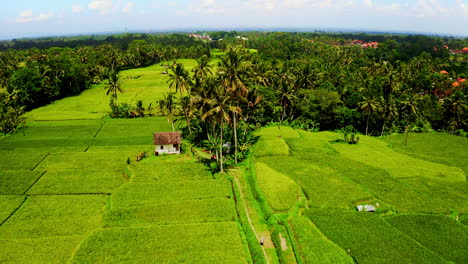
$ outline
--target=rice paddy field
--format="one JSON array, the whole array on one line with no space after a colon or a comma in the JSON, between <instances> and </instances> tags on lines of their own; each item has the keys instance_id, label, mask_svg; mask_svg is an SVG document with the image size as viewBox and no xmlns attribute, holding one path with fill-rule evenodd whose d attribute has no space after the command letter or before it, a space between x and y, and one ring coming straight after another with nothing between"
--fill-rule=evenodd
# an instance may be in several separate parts
<instances>
[{"instance_id":1,"label":"rice paddy field","mask_svg":"<svg viewBox=\"0 0 468 264\"><path fill-rule=\"evenodd\" d=\"M143 152L153 153L153 132L173 131L165 117L153 117L138 119L115 119L103 118L108 113L108 101L102 84L90 89L79 96L64 99L28 113L29 119L25 130L0 139L0 242L0 263L221 263L252 263L252 258L237 213L231 182L225 177L215 176L188 154L173 156L151 156L137 163L136 156ZM160 73L164 69L160 64L151 67L120 72L125 92L118 100L133 103L142 98L146 104L156 101L167 90L167 76ZM189 70L196 63L192 60L181 60ZM126 76L141 76L135 79L126 79Z\"/></svg>"},{"instance_id":2,"label":"rice paddy field","mask_svg":"<svg viewBox=\"0 0 468 264\"><path fill-rule=\"evenodd\" d=\"M284 264L337 263L468 263L468 183L468 139L440 133L409 135L406 145L403 134L379 138L362 136L358 144L352 145L343 142L341 133L327 132L314 133L278 126L257 130L258 140L248 160L228 174L213 174L188 153L174 156L151 156L137 163L136 156L143 152L153 153L153 132L173 131L165 117L152 117L137 119L107 119L109 105L104 82L75 97L66 98L30 112L27 127L15 134L0 138L0 263L280 263ZM124 93L119 96L119 101L133 104L138 100L153 104L168 90L167 75L160 74L166 68L160 64L149 67L120 72ZM376 212L358 212L357 207L372 204ZM189 71L197 63L193 60L181 60Z\"/></svg>"},{"instance_id":3,"label":"rice paddy field","mask_svg":"<svg viewBox=\"0 0 468 264\"><path fill-rule=\"evenodd\" d=\"M468 228L465 223L468 212L468 187L466 169L468 158L468 139L440 133L424 134L411 134L406 145L402 134L380 138L362 136L358 144L352 145L342 140L343 134L330 132L313 133L284 127L268 127L258 131L259 140L254 151L252 166L256 175L255 185L262 191L273 214L269 220L282 219L279 223L285 226L293 243L297 261L301 263L468 263ZM307 199L305 204L296 194L290 191L294 183L299 186L299 190ZM373 205L376 212L360 212L356 209L360 205ZM291 201L299 206L299 211L290 206ZM288 206L278 206L278 200ZM289 214L284 214L285 208Z\"/></svg>"}]
</instances>

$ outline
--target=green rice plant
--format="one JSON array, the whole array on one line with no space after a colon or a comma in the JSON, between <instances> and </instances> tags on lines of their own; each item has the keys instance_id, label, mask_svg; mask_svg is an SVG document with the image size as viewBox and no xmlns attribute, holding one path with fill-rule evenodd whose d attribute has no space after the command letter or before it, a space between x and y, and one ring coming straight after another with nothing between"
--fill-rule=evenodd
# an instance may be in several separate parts
<instances>
[{"instance_id":1,"label":"green rice plant","mask_svg":"<svg viewBox=\"0 0 468 264\"><path fill-rule=\"evenodd\" d=\"M148 159L138 163L131 164L130 169L134 177L134 181L139 182L147 182L165 180L171 181L186 180L203 180L213 178L205 166L199 163L195 163L193 159L182 156L177 158L167 157L170 159L163 159L159 158L155 159Z\"/></svg>"},{"instance_id":2,"label":"green rice plant","mask_svg":"<svg viewBox=\"0 0 468 264\"><path fill-rule=\"evenodd\" d=\"M70 263L123 263L127 262L138 263L202 263L210 264L215 263L244 264L249 262L241 240L236 222L222 222L218 223L210 223L155 226L151 227L117 228L98 229L83 242Z\"/></svg>"},{"instance_id":3,"label":"green rice plant","mask_svg":"<svg viewBox=\"0 0 468 264\"><path fill-rule=\"evenodd\" d=\"M296 130L290 127L284 126L269 126L271 127L266 127L261 129L255 133L257 136L270 138L270 137L291 138L299 138L300 136L298 130Z\"/></svg>"},{"instance_id":4,"label":"green rice plant","mask_svg":"<svg viewBox=\"0 0 468 264\"><path fill-rule=\"evenodd\" d=\"M312 206L317 207L330 207L351 208L356 201L372 199L374 196L355 183L343 177L334 169L330 167L317 165L307 160L303 160L291 156L287 157L266 157L258 158L256 162L262 162L279 172L290 177L300 184L302 189L305 193Z\"/></svg>"},{"instance_id":5,"label":"green rice plant","mask_svg":"<svg viewBox=\"0 0 468 264\"><path fill-rule=\"evenodd\" d=\"M444 133L416 133L414 134L409 134L407 140L405 140L406 135L394 135L384 138L385 142L389 143L392 148L397 151L416 158L426 160L432 162L460 168L468 175L468 151L467 149L468 139L465 138Z\"/></svg>"},{"instance_id":6,"label":"green rice plant","mask_svg":"<svg viewBox=\"0 0 468 264\"><path fill-rule=\"evenodd\" d=\"M22 204L25 199L25 197L24 196L16 195L0 195L0 209L1 207L0 214L0 224L4 221Z\"/></svg>"},{"instance_id":7,"label":"green rice plant","mask_svg":"<svg viewBox=\"0 0 468 264\"><path fill-rule=\"evenodd\" d=\"M468 203L466 202L468 199L468 182L455 183L425 178L410 178L406 179L403 179L400 181L413 190L420 193L425 194L431 198L432 200L444 205L451 209L459 212L468 213Z\"/></svg>"},{"instance_id":8,"label":"green rice plant","mask_svg":"<svg viewBox=\"0 0 468 264\"><path fill-rule=\"evenodd\" d=\"M349 253L357 263L361 263L382 264L387 263L391 264L398 263L446 263L443 259L418 243L386 222L379 216L372 213L347 211L335 209L312 209L305 211L305 215L318 227L323 234Z\"/></svg>"},{"instance_id":9,"label":"green rice plant","mask_svg":"<svg viewBox=\"0 0 468 264\"><path fill-rule=\"evenodd\" d=\"M295 240L299 255L303 263L307 264L312 263L324 264L328 263L332 264L337 263L354 263L353 259L347 254L347 252L331 241L305 216L294 216L289 218L289 224L291 228L292 234Z\"/></svg>"},{"instance_id":10,"label":"green rice plant","mask_svg":"<svg viewBox=\"0 0 468 264\"><path fill-rule=\"evenodd\" d=\"M109 99L104 89L107 81L103 82L84 91L78 96L68 97L54 102L46 106L35 109L25 115L30 119L28 120L72 120L93 119L97 120L107 116L110 110L109 105ZM120 94L118 98L118 103L128 103L134 105L137 101L142 100L145 107L151 103L154 105L157 100L162 98L164 93L169 91L167 81L169 77L160 73L165 70L161 63L147 67L122 71L119 74L122 80L122 86L124 93ZM191 59L182 59L177 61L183 63L186 69L189 70L196 65L196 61ZM127 76L136 76L141 75L139 79L128 79Z\"/></svg>"},{"instance_id":11,"label":"green rice plant","mask_svg":"<svg viewBox=\"0 0 468 264\"><path fill-rule=\"evenodd\" d=\"M24 194L29 187L42 175L42 172L37 171L23 170L0 170L0 194Z\"/></svg>"},{"instance_id":12,"label":"green rice plant","mask_svg":"<svg viewBox=\"0 0 468 264\"><path fill-rule=\"evenodd\" d=\"M31 239L18 239L6 240L0 239L0 263L31 264L29 263L46 264L57 264L66 263L72 255L75 249L83 238L82 236L66 236L62 237L50 237Z\"/></svg>"},{"instance_id":13,"label":"green rice plant","mask_svg":"<svg viewBox=\"0 0 468 264\"><path fill-rule=\"evenodd\" d=\"M98 168L103 170L121 173L125 170L127 157L118 151L103 151L99 152L95 151L96 152L84 152L56 153L50 155L35 169L41 171L60 171L79 170L85 168Z\"/></svg>"},{"instance_id":14,"label":"green rice plant","mask_svg":"<svg viewBox=\"0 0 468 264\"><path fill-rule=\"evenodd\" d=\"M102 195L59 195L57 196L29 196L19 210L6 222L0 228L0 237L3 239L13 239L34 238L60 236L82 235L99 226L102 212L108 196Z\"/></svg>"},{"instance_id":15,"label":"green rice plant","mask_svg":"<svg viewBox=\"0 0 468 264\"><path fill-rule=\"evenodd\" d=\"M386 221L430 250L431 250L443 258L448 261L452 261L456 263L468 263L468 256L466 250L466 245L468 245L468 228L459 223L454 219L446 216L438 215L406 214L404 215L398 215L384 218Z\"/></svg>"},{"instance_id":16,"label":"green rice plant","mask_svg":"<svg viewBox=\"0 0 468 264\"><path fill-rule=\"evenodd\" d=\"M61 139L65 138L80 139L92 139L99 129L101 125L100 123L89 124L88 122L76 121L75 120L76 124L70 124L66 125L59 122L35 122L30 125L28 124L24 132L14 134L10 136L6 139L5 138L6 142L18 142L26 140L48 139Z\"/></svg>"},{"instance_id":17,"label":"green rice plant","mask_svg":"<svg viewBox=\"0 0 468 264\"><path fill-rule=\"evenodd\" d=\"M267 165L258 161L255 165L256 173L259 185L262 190L265 194L267 198L272 209L276 211L288 211L301 196L301 192L300 188L292 179L285 175L271 168Z\"/></svg>"},{"instance_id":18,"label":"green rice plant","mask_svg":"<svg viewBox=\"0 0 468 264\"><path fill-rule=\"evenodd\" d=\"M370 137L363 136L359 144L358 145L340 144L333 144L332 147L339 152L342 156L352 160L358 161L370 166L378 167L387 170L393 177L398 178L423 177L447 181L448 182L466 182L466 176L461 169L447 166L418 159L397 152L386 146L384 142Z\"/></svg>"},{"instance_id":19,"label":"green rice plant","mask_svg":"<svg viewBox=\"0 0 468 264\"><path fill-rule=\"evenodd\" d=\"M150 205L159 202L190 200L195 199L221 197L231 197L231 186L227 180L198 180L194 181L172 181L150 182L133 182L124 185L111 196L111 203L112 209Z\"/></svg>"},{"instance_id":20,"label":"green rice plant","mask_svg":"<svg viewBox=\"0 0 468 264\"><path fill-rule=\"evenodd\" d=\"M423 212L448 213L449 209L438 201L434 201L427 195L417 192L399 180L391 176L389 172L378 167L369 166L360 162L337 155L332 155L325 153L299 153L293 152L293 156L300 158L305 163L310 163L323 168L327 168L333 170L336 174L348 179L360 185L365 190L370 193L376 198L394 207L401 212Z\"/></svg>"},{"instance_id":21,"label":"green rice plant","mask_svg":"<svg viewBox=\"0 0 468 264\"><path fill-rule=\"evenodd\" d=\"M256 143L254 151L254 155L257 157L268 156L286 156L290 154L289 146L287 144L284 140L283 138L275 137L266 137L262 138Z\"/></svg>"},{"instance_id":22,"label":"green rice plant","mask_svg":"<svg viewBox=\"0 0 468 264\"><path fill-rule=\"evenodd\" d=\"M83 139L61 138L52 138L48 139L34 139L30 140L26 139L20 141L14 142L6 142L1 146L11 149L15 149L25 153L29 152L29 148L33 148L38 149L45 152L81 152L87 149L92 143L92 139Z\"/></svg>"},{"instance_id":23,"label":"green rice plant","mask_svg":"<svg viewBox=\"0 0 468 264\"><path fill-rule=\"evenodd\" d=\"M285 227L280 225L275 225L271 234L271 238L276 250L276 252L280 260L280 263L285 263L292 264L297 263L295 253L294 255L294 250L290 241L288 232Z\"/></svg>"},{"instance_id":24,"label":"green rice plant","mask_svg":"<svg viewBox=\"0 0 468 264\"><path fill-rule=\"evenodd\" d=\"M76 194L89 193L87 194L96 193L112 193L124 183L127 181L123 176L123 172L119 173L110 171L100 170L85 170L55 171L45 173L40 179L28 192L28 194Z\"/></svg>"},{"instance_id":25,"label":"green rice plant","mask_svg":"<svg viewBox=\"0 0 468 264\"><path fill-rule=\"evenodd\" d=\"M143 206L123 208L113 209L104 214L103 221L103 227L110 227L143 226L153 225L166 224L198 223L211 222L236 221L234 204L233 200L223 197L213 198L192 200L157 202Z\"/></svg>"},{"instance_id":26,"label":"green rice plant","mask_svg":"<svg viewBox=\"0 0 468 264\"><path fill-rule=\"evenodd\" d=\"M27 152L7 150L0 150L0 171L7 170L32 170L46 157L48 153L40 152Z\"/></svg>"}]
</instances>

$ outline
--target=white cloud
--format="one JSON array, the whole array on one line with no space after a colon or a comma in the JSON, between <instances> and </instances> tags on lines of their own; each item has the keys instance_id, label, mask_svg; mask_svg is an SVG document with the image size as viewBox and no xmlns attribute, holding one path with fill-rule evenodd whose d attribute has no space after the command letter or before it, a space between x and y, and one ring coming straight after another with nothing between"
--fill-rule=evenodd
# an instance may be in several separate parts
<instances>
[{"instance_id":1,"label":"white cloud","mask_svg":"<svg viewBox=\"0 0 468 264\"><path fill-rule=\"evenodd\" d=\"M169 2L166 4L171 7L173 7L177 6L177 2L173 1Z\"/></svg>"},{"instance_id":2,"label":"white cloud","mask_svg":"<svg viewBox=\"0 0 468 264\"><path fill-rule=\"evenodd\" d=\"M189 6L189 13L199 13L212 15L215 14L223 13L225 9L224 5L221 3L214 0L194 0Z\"/></svg>"},{"instance_id":3,"label":"white cloud","mask_svg":"<svg viewBox=\"0 0 468 264\"><path fill-rule=\"evenodd\" d=\"M109 12L114 8L114 4L112 0L94 0L89 3L88 6L89 9L97 11L102 14L105 14Z\"/></svg>"},{"instance_id":4,"label":"white cloud","mask_svg":"<svg viewBox=\"0 0 468 264\"><path fill-rule=\"evenodd\" d=\"M16 22L19 23L26 23L34 21L44 21L49 19L55 15L51 12L47 13L42 13L35 17L33 15L33 11L32 9L28 9L21 12L16 19Z\"/></svg>"},{"instance_id":5,"label":"white cloud","mask_svg":"<svg viewBox=\"0 0 468 264\"><path fill-rule=\"evenodd\" d=\"M132 11L134 7L134 3L133 2L129 2L122 8L122 12L127 13L131 12Z\"/></svg>"},{"instance_id":6,"label":"white cloud","mask_svg":"<svg viewBox=\"0 0 468 264\"><path fill-rule=\"evenodd\" d=\"M33 20L42 21L47 20L52 17L53 17L54 14L51 12L47 13L42 13L38 15L40 16L38 16Z\"/></svg>"},{"instance_id":7,"label":"white cloud","mask_svg":"<svg viewBox=\"0 0 468 264\"><path fill-rule=\"evenodd\" d=\"M28 9L23 11L18 15L21 17L32 17L33 13L33 10L32 9Z\"/></svg>"},{"instance_id":8,"label":"white cloud","mask_svg":"<svg viewBox=\"0 0 468 264\"><path fill-rule=\"evenodd\" d=\"M73 6L72 4L72 12L75 13L79 13L83 11L84 11L84 7L78 4L74 4Z\"/></svg>"}]
</instances>

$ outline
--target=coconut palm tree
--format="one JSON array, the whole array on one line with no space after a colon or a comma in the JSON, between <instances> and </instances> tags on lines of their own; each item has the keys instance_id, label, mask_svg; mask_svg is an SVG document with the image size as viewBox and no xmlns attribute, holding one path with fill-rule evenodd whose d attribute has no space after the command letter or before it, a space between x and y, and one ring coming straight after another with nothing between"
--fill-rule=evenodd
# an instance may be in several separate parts
<instances>
[{"instance_id":1,"label":"coconut palm tree","mask_svg":"<svg viewBox=\"0 0 468 264\"><path fill-rule=\"evenodd\" d=\"M210 59L208 56L204 55L199 59L197 61L197 66L195 66L192 70L193 73L196 78L199 78L199 80L203 80L204 79L208 76L212 75L212 67L210 64Z\"/></svg>"},{"instance_id":2,"label":"coconut palm tree","mask_svg":"<svg viewBox=\"0 0 468 264\"><path fill-rule=\"evenodd\" d=\"M370 115L376 112L380 109L380 105L376 98L368 97L363 97L363 100L359 103L359 107L358 109L367 115L366 122L366 130L365 134L367 137L368 133L369 121Z\"/></svg>"},{"instance_id":3,"label":"coconut palm tree","mask_svg":"<svg viewBox=\"0 0 468 264\"><path fill-rule=\"evenodd\" d=\"M229 114L232 113L240 113L241 109L236 106L230 105L231 99L224 91L220 91L217 98L210 99L209 103L210 109L202 115L202 120L204 121L209 118L211 118L211 121L219 124L219 154L218 159L220 166L220 170L222 174L224 172L223 163L223 132L225 123L230 123L232 119Z\"/></svg>"},{"instance_id":4,"label":"coconut palm tree","mask_svg":"<svg viewBox=\"0 0 468 264\"><path fill-rule=\"evenodd\" d=\"M170 122L172 126L172 130L175 131L174 122L175 115L176 109L176 101L175 92L170 92L168 93L163 95L163 99L158 100L158 105L161 112L165 115L167 115L168 122Z\"/></svg>"},{"instance_id":5,"label":"coconut palm tree","mask_svg":"<svg viewBox=\"0 0 468 264\"><path fill-rule=\"evenodd\" d=\"M185 91L188 95L190 92L189 90L190 86L188 73L185 69L183 64L181 63L175 63L175 65L171 65L170 67L171 73L169 73L169 80L167 81L169 84L169 88L175 88L175 92L180 92L181 96Z\"/></svg>"},{"instance_id":6,"label":"coconut palm tree","mask_svg":"<svg viewBox=\"0 0 468 264\"><path fill-rule=\"evenodd\" d=\"M123 93L123 89L121 88L121 84L118 73L117 71L112 70L109 74L109 80L108 84L105 88L107 89L106 95L112 94L110 95L115 98L116 101L117 99L117 92Z\"/></svg>"}]
</instances>

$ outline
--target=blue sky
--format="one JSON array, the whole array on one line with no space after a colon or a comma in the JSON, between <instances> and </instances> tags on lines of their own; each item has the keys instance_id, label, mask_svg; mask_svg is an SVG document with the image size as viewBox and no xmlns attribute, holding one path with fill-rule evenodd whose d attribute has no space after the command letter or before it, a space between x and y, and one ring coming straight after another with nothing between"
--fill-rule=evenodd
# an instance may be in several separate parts
<instances>
[{"instance_id":1,"label":"blue sky","mask_svg":"<svg viewBox=\"0 0 468 264\"><path fill-rule=\"evenodd\" d=\"M230 29L250 27L262 28L277 27L334 28L365 30L420 32L468 36L468 0L294 0L43 0L11 0L3 2L0 11L0 39L5 39L35 36L64 35L73 34L130 31L152 31L191 28L205 28Z\"/></svg>"}]
</instances>

